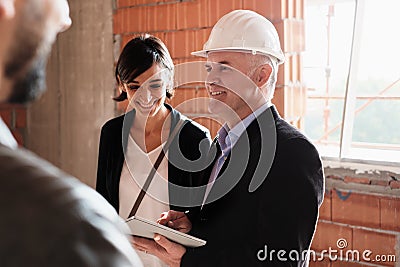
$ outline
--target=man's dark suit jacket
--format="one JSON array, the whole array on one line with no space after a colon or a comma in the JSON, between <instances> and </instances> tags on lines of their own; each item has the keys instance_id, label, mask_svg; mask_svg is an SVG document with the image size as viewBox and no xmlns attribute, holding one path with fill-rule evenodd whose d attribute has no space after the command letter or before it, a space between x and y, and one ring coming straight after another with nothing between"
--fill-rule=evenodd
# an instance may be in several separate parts
<instances>
[{"instance_id":1,"label":"man's dark suit jacket","mask_svg":"<svg viewBox=\"0 0 400 267\"><path fill-rule=\"evenodd\" d=\"M49 266L68 267L107 266L111 267L120 266L130 267L135 266L142 266L139 258L132 248L125 235L128 231L127 227L111 206L96 192L76 179L64 173L59 169L30 152L23 149L12 149L0 144L0 177L2 188L0 194L0 212L1 216L0 225L0 266L4 267L19 266Z\"/></svg>"},{"instance_id":2,"label":"man's dark suit jacket","mask_svg":"<svg viewBox=\"0 0 400 267\"><path fill-rule=\"evenodd\" d=\"M318 216L318 210L323 198L324 188L324 176L320 158L316 149L299 131L280 118L273 105L255 119L241 136L226 160L208 197L206 203L197 217L191 218L193 224L191 234L208 241L204 247L188 249L182 260L181 266L208 266L228 267L235 266L307 266L307 260L301 260L301 252L308 250L314 233ZM220 151L218 144L214 141L212 148ZM278 254L278 250L284 250L285 254ZM228 187L233 187L229 192L225 192Z\"/></svg>"},{"instance_id":3,"label":"man's dark suit jacket","mask_svg":"<svg viewBox=\"0 0 400 267\"><path fill-rule=\"evenodd\" d=\"M179 120L186 119L186 122L171 144L167 155L168 159L168 172L170 208L176 210L184 211L191 207L198 198L200 193L191 192L190 189L201 184L202 172L210 145L211 141L209 131L204 127L184 117L176 110L165 104L170 111L171 119L171 133ZM128 113L110 120L102 127L100 140L97 179L96 190L119 212L119 185L121 173L125 159L124 154L126 147L129 133L135 117L135 110ZM129 164L136 164L135 161ZM183 186L182 188L173 185Z\"/></svg>"}]
</instances>

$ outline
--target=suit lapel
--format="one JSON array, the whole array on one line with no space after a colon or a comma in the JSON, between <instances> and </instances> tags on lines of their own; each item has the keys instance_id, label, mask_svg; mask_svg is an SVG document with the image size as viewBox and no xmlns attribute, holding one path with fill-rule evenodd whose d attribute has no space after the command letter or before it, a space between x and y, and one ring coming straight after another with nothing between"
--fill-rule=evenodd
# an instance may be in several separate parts
<instances>
[{"instance_id":1,"label":"suit lapel","mask_svg":"<svg viewBox=\"0 0 400 267\"><path fill-rule=\"evenodd\" d=\"M252 183L253 173L245 173L247 167L250 164L257 166L258 162L264 162L260 157L260 150L262 146L263 151L272 151L272 160L269 156L266 160L272 164L272 162L275 150L275 146L271 146L271 139L276 138L275 121L279 119L279 115L274 106L272 106L258 116L246 129L242 134L226 159L206 200L206 203L212 203L232 190L245 176L250 179L246 179L246 191L253 191L251 187L247 188L247 181ZM269 168L263 168L257 168L255 173L257 177L259 176L262 178L256 180L255 188L258 188L262 179L266 177L267 173L259 173L259 169L269 171ZM215 138L214 142L220 154L221 150L218 143ZM216 163L218 157L216 157L213 162L213 167ZM265 138L260 137L265 136Z\"/></svg>"}]
</instances>

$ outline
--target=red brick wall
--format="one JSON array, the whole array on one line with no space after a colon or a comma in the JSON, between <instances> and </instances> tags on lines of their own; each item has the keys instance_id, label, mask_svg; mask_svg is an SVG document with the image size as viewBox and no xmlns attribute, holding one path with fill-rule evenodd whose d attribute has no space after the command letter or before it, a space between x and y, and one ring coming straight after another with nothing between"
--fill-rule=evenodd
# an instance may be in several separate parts
<instances>
[{"instance_id":1,"label":"red brick wall","mask_svg":"<svg viewBox=\"0 0 400 267\"><path fill-rule=\"evenodd\" d=\"M20 146L22 146L25 144L24 139L26 128L27 119L26 112L26 107L21 105L15 105L1 104L0 107L0 116L2 119L10 129L14 137L17 141Z\"/></svg>"},{"instance_id":2,"label":"red brick wall","mask_svg":"<svg viewBox=\"0 0 400 267\"><path fill-rule=\"evenodd\" d=\"M170 52L175 64L201 60L197 57L191 56L190 52L202 49L203 45L206 41L213 26L221 16L235 9L251 9L265 16L272 21L277 28L281 41L281 45L287 57L287 63L280 67L276 93L274 101L280 113L288 120L300 127L301 116L304 114L305 90L301 83L301 53L304 49L303 0L297 0L192 0L180 1L166 0L116 0L115 4L114 25L115 40L120 40L118 50L134 36L144 33L149 33L158 37L165 42ZM207 96L203 84L197 84L177 89L175 98L170 103L175 106L191 98ZM190 112L182 110L210 129L214 137L217 130L220 126L208 112L207 108L190 110ZM124 110L127 103L118 105L119 110Z\"/></svg>"},{"instance_id":3,"label":"red brick wall","mask_svg":"<svg viewBox=\"0 0 400 267\"><path fill-rule=\"evenodd\" d=\"M312 247L315 252L319 253L330 248L345 252L349 250L357 250L361 255L365 250L369 250L373 253L367 258L373 260L376 255L384 256L395 255L397 262L382 262L364 260L360 255L360 262L351 263L338 260L330 260L326 256L324 262L319 261L319 256L316 261L311 261L310 266L367 266L362 263L374 264L371 266L399 266L400 262L400 190L396 188L390 187L391 176L387 179L382 179L385 175L380 175L375 177L375 181L380 180L380 186L370 182L374 181L374 177L364 177L338 176L337 173L342 171L336 171L336 175L327 175L328 185L340 181L336 188L332 187L327 190L323 204L320 210L320 216ZM337 242L340 239L345 239L347 243L346 247L342 249L338 249ZM363 184L364 188L371 187L370 192L361 193L358 186ZM350 187L354 187L353 191Z\"/></svg>"}]
</instances>

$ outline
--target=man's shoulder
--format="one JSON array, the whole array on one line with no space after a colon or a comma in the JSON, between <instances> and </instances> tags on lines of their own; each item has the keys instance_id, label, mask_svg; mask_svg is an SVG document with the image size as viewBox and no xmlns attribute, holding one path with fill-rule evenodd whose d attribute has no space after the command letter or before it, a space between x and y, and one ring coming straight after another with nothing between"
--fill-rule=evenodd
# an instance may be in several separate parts
<instances>
[{"instance_id":1,"label":"man's shoulder","mask_svg":"<svg viewBox=\"0 0 400 267\"><path fill-rule=\"evenodd\" d=\"M308 140L306 136L298 129L283 119L278 119L276 123L276 127L277 137L279 141L286 141L292 139L303 139Z\"/></svg>"},{"instance_id":2,"label":"man's shoulder","mask_svg":"<svg viewBox=\"0 0 400 267\"><path fill-rule=\"evenodd\" d=\"M292 152L296 150L296 155L306 155L310 153L317 155L319 155L314 145L304 133L300 130L292 125L284 119L280 117L275 108L271 108L262 114L259 120L260 122L261 135L275 138L276 142L276 152L281 153L294 155ZM269 142L268 138L264 141Z\"/></svg>"},{"instance_id":3,"label":"man's shoulder","mask_svg":"<svg viewBox=\"0 0 400 267\"><path fill-rule=\"evenodd\" d=\"M13 253L22 257L28 257L26 261L30 260L39 266L41 257L53 254L52 263L57 264L63 262L60 266L80 266L88 260L81 258L79 251L75 251L75 247L85 247L97 262L106 266L113 266L112 262L118 258L126 266L134 260L135 255L123 233L127 228L110 205L94 190L28 151L21 149L14 150L0 145L0 172L2 187L2 192L0 196L0 212L5 215L0 222L0 232L7 249L0 244L0 255L12 246ZM118 257L113 260L105 258L106 254L110 257ZM93 245L90 240L96 240L97 244ZM33 243L40 244L38 248L32 245Z\"/></svg>"},{"instance_id":4,"label":"man's shoulder","mask_svg":"<svg viewBox=\"0 0 400 267\"><path fill-rule=\"evenodd\" d=\"M286 157L295 158L302 158L303 160L308 159L315 159L315 162L320 162L320 159L318 151L312 141L303 133L298 129L281 118L276 124L277 142L277 152Z\"/></svg>"},{"instance_id":5,"label":"man's shoulder","mask_svg":"<svg viewBox=\"0 0 400 267\"><path fill-rule=\"evenodd\" d=\"M80 201L85 204L81 209L72 211L72 212L83 213L87 211L99 213L109 219L118 222L115 212L112 207L107 204L93 189L73 177L68 175L53 165L37 156L31 152L24 149L10 149L4 146L0 146L0 166L2 181L2 187L10 190L8 192L4 192L3 197L9 193L8 197L13 199L22 198L26 201L26 205L37 204L52 208L62 207L65 203L80 205ZM40 201L33 203L29 202L29 199ZM65 210L66 215L71 213Z\"/></svg>"},{"instance_id":6,"label":"man's shoulder","mask_svg":"<svg viewBox=\"0 0 400 267\"><path fill-rule=\"evenodd\" d=\"M271 107L262 113L255 121L258 121L259 126L261 131L261 135L266 135L270 137L275 135L277 143L284 143L289 140L294 139L292 140L303 139L309 141L307 137L300 130L296 128L285 120L286 119L281 118L275 107ZM257 127L254 121L250 127L254 131ZM255 131L259 134L259 130Z\"/></svg>"}]
</instances>

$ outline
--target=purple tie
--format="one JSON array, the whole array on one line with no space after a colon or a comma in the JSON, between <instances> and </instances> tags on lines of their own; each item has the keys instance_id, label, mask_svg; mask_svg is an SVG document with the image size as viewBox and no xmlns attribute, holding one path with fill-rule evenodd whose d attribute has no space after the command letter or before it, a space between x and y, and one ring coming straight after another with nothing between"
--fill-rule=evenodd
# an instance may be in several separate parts
<instances>
[{"instance_id":1,"label":"purple tie","mask_svg":"<svg viewBox=\"0 0 400 267\"><path fill-rule=\"evenodd\" d=\"M207 198L222 167L229 154L231 149L231 145L230 138L226 138L228 135L228 131L226 127L226 126L220 129L218 133L217 138L219 144L221 148L221 153L218 158L215 165L214 166L209 179L204 197L202 206L204 205Z\"/></svg>"}]
</instances>

